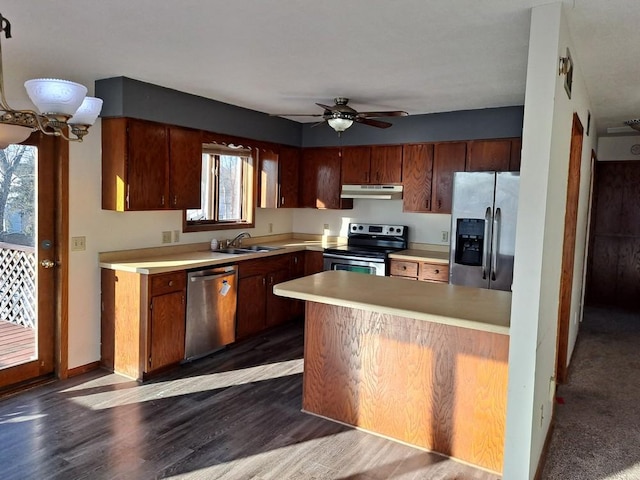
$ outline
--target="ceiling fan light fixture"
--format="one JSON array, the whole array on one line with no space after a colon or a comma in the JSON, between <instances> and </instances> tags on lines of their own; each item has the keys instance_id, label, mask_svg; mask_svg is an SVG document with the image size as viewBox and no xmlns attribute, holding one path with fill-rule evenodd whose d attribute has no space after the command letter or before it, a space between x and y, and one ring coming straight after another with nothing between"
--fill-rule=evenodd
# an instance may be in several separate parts
<instances>
[{"instance_id":1,"label":"ceiling fan light fixture","mask_svg":"<svg viewBox=\"0 0 640 480\"><path fill-rule=\"evenodd\" d=\"M353 123L352 119L341 117L343 116L334 116L327 120L328 124L338 133L342 132L351 127Z\"/></svg>"},{"instance_id":2,"label":"ceiling fan light fixture","mask_svg":"<svg viewBox=\"0 0 640 480\"><path fill-rule=\"evenodd\" d=\"M636 130L640 131L640 119L634 119L623 122L626 123L624 124Z\"/></svg>"}]
</instances>

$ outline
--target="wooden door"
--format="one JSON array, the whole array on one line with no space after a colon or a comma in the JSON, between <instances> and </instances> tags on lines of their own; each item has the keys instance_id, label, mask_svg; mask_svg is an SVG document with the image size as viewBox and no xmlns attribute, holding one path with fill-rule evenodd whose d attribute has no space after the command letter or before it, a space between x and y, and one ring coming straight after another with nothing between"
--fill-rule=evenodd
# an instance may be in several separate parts
<instances>
[{"instance_id":1,"label":"wooden door","mask_svg":"<svg viewBox=\"0 0 640 480\"><path fill-rule=\"evenodd\" d=\"M451 213L453 182L453 173L457 171L465 171L466 149L466 143L462 142L456 142L454 143L445 143L435 144L434 151L431 211L437 213Z\"/></svg>"},{"instance_id":2,"label":"wooden door","mask_svg":"<svg viewBox=\"0 0 640 480\"><path fill-rule=\"evenodd\" d=\"M261 331L265 328L266 286L266 275L255 275L239 279L238 283L237 306L236 335L237 339L243 339Z\"/></svg>"},{"instance_id":3,"label":"wooden door","mask_svg":"<svg viewBox=\"0 0 640 480\"><path fill-rule=\"evenodd\" d=\"M279 169L279 157L277 153L271 150L260 149L259 154L259 195L258 208L278 208Z\"/></svg>"},{"instance_id":4,"label":"wooden door","mask_svg":"<svg viewBox=\"0 0 640 480\"><path fill-rule=\"evenodd\" d=\"M66 304L65 286L68 273L67 265L68 245L67 230L68 193L67 189L68 167L68 143L57 138L34 133L24 144L9 146L0 152L0 204L2 216L0 223L10 227L0 233L0 389L52 373L56 370L59 377L67 376L66 318L58 317L58 313Z\"/></svg>"},{"instance_id":5,"label":"wooden door","mask_svg":"<svg viewBox=\"0 0 640 480\"><path fill-rule=\"evenodd\" d=\"M575 249L579 196L583 135L583 127L577 114L574 113L571 140L568 174L568 179L564 228L564 240L562 250L562 263L559 298L557 338L556 378L558 383L566 383L568 371L567 361L568 357L568 345L570 325L571 320L570 316L575 256Z\"/></svg>"},{"instance_id":6,"label":"wooden door","mask_svg":"<svg viewBox=\"0 0 640 480\"><path fill-rule=\"evenodd\" d=\"M371 147L365 146L357 147L344 147L342 150L342 184L365 184L370 183L370 173Z\"/></svg>"},{"instance_id":7,"label":"wooden door","mask_svg":"<svg viewBox=\"0 0 640 480\"><path fill-rule=\"evenodd\" d=\"M468 156L467 160L466 171L472 172L477 171L509 171L509 167L511 159L511 140L480 140L468 142Z\"/></svg>"},{"instance_id":8,"label":"wooden door","mask_svg":"<svg viewBox=\"0 0 640 480\"><path fill-rule=\"evenodd\" d=\"M273 289L274 285L284 282L290 279L289 270L283 268L267 274L266 310L264 314L267 326L273 326L281 324L289 320L292 314L292 303L290 299L278 296L273 293Z\"/></svg>"},{"instance_id":9,"label":"wooden door","mask_svg":"<svg viewBox=\"0 0 640 480\"><path fill-rule=\"evenodd\" d=\"M370 183L375 184L399 184L402 180L402 145L394 145L392 146L375 146L371 148L371 166Z\"/></svg>"},{"instance_id":10,"label":"wooden door","mask_svg":"<svg viewBox=\"0 0 640 480\"><path fill-rule=\"evenodd\" d=\"M169 127L170 168L170 203L169 208L176 209L195 209L201 207L201 194L200 190L202 173L202 144L200 131L174 127Z\"/></svg>"},{"instance_id":11,"label":"wooden door","mask_svg":"<svg viewBox=\"0 0 640 480\"><path fill-rule=\"evenodd\" d=\"M149 318L149 356L147 360L149 367L147 371L152 371L165 366L177 363L184 359L185 347L185 292L179 291L152 297Z\"/></svg>"},{"instance_id":12,"label":"wooden door","mask_svg":"<svg viewBox=\"0 0 640 480\"><path fill-rule=\"evenodd\" d=\"M281 147L279 154L280 201L278 206L284 208L297 208L300 206L299 197L299 191L300 161L301 153L300 149L291 147Z\"/></svg>"},{"instance_id":13,"label":"wooden door","mask_svg":"<svg viewBox=\"0 0 640 480\"><path fill-rule=\"evenodd\" d=\"M168 193L169 163L169 152L167 136L167 126L134 120L129 120L127 126L128 132L127 163L126 167L128 198L127 210L154 210L168 208L169 202Z\"/></svg>"},{"instance_id":14,"label":"wooden door","mask_svg":"<svg viewBox=\"0 0 640 480\"><path fill-rule=\"evenodd\" d=\"M433 158L433 144L417 144L403 146L403 162L402 166L403 176L403 211L408 212L431 212L432 188Z\"/></svg>"}]
</instances>

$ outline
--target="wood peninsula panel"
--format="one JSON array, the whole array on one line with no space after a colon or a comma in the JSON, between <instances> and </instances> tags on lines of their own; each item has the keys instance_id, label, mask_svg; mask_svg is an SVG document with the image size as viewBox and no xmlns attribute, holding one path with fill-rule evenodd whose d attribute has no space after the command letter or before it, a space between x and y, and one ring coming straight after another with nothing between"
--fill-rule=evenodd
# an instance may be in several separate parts
<instances>
[{"instance_id":1,"label":"wood peninsula panel","mask_svg":"<svg viewBox=\"0 0 640 480\"><path fill-rule=\"evenodd\" d=\"M308 412L355 426L420 447L435 451L496 472L502 472L507 389L509 339L507 335L498 334L307 301L306 313L303 394L303 409Z\"/></svg>"}]
</instances>

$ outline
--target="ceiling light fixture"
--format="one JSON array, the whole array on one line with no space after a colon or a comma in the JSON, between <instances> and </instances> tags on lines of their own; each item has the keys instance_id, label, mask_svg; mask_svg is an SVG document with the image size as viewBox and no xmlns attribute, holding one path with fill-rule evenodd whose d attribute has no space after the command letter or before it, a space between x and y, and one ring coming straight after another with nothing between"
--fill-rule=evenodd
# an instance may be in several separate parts
<instances>
[{"instance_id":1,"label":"ceiling light fixture","mask_svg":"<svg viewBox=\"0 0 640 480\"><path fill-rule=\"evenodd\" d=\"M640 131L640 119L633 119L624 122L625 124L626 125L634 129L635 130Z\"/></svg>"},{"instance_id":2,"label":"ceiling light fixture","mask_svg":"<svg viewBox=\"0 0 640 480\"><path fill-rule=\"evenodd\" d=\"M347 129L353 125L354 120L347 115L339 112L334 112L332 117L327 119L327 123L339 134Z\"/></svg>"},{"instance_id":3,"label":"ceiling light fixture","mask_svg":"<svg viewBox=\"0 0 640 480\"><path fill-rule=\"evenodd\" d=\"M11 38L11 23L0 14L0 148L5 148L10 144L19 143L27 139L33 130L39 130L47 135L60 136L69 141L81 141L88 132L89 127L95 122L101 110L103 100L93 97L86 97L87 88L80 84L64 80L54 79L33 79L24 83L29 97L39 111L29 110L15 110L10 107L6 99L4 87L1 43L2 31L6 38ZM66 134L68 126L70 134Z\"/></svg>"}]
</instances>

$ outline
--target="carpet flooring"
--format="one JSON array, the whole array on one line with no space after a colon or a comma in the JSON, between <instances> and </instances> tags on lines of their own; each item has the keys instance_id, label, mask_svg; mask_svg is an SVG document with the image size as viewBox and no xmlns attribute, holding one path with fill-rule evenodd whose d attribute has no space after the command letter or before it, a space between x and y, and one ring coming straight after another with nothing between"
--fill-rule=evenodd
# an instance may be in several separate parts
<instances>
[{"instance_id":1,"label":"carpet flooring","mask_svg":"<svg viewBox=\"0 0 640 480\"><path fill-rule=\"evenodd\" d=\"M541 479L584 480L640 480L640 313L604 308L589 307L585 313L573 358L568 383L558 388L557 397L561 400L556 404L555 425L546 462Z\"/></svg>"}]
</instances>

